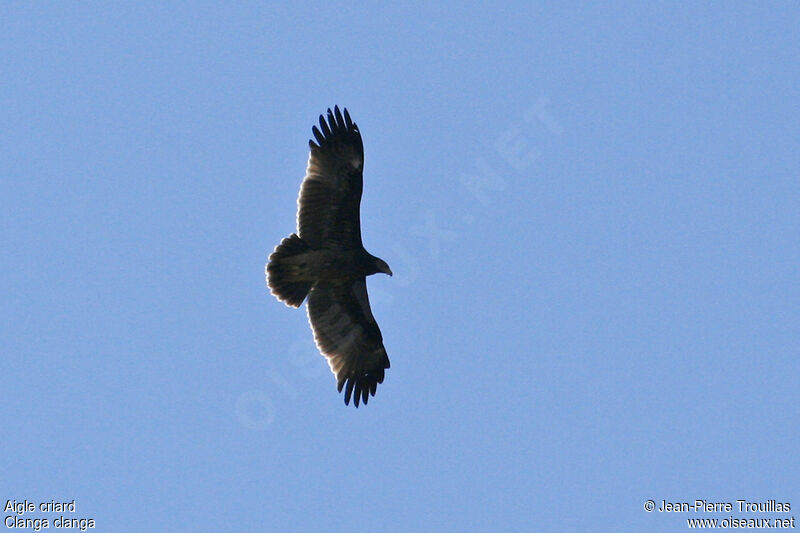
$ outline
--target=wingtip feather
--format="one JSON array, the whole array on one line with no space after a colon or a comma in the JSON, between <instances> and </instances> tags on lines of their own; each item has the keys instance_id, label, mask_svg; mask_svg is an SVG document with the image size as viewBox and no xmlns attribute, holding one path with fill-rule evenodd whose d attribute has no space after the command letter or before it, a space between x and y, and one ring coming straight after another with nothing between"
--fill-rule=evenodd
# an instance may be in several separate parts
<instances>
[{"instance_id":1,"label":"wingtip feather","mask_svg":"<svg viewBox=\"0 0 800 533\"><path fill-rule=\"evenodd\" d=\"M335 106L335 118L337 123L337 127L340 129L344 129L345 127L345 122L339 109L338 106Z\"/></svg>"},{"instance_id":2,"label":"wingtip feather","mask_svg":"<svg viewBox=\"0 0 800 533\"><path fill-rule=\"evenodd\" d=\"M319 120L320 127L326 138L330 136L331 135L331 131L328 125L328 124L324 118L323 115L320 115Z\"/></svg>"},{"instance_id":3,"label":"wingtip feather","mask_svg":"<svg viewBox=\"0 0 800 533\"><path fill-rule=\"evenodd\" d=\"M347 385L345 391L345 404L348 405L352 394L355 383L353 379L349 379L348 381L347 379Z\"/></svg>"}]
</instances>

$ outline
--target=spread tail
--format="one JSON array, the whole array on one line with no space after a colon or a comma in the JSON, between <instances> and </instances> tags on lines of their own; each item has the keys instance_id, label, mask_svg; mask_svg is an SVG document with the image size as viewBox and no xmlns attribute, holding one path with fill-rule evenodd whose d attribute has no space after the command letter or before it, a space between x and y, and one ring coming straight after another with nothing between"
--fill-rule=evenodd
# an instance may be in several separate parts
<instances>
[{"instance_id":1,"label":"spread tail","mask_svg":"<svg viewBox=\"0 0 800 533\"><path fill-rule=\"evenodd\" d=\"M294 233L288 237L283 239L270 256L266 267L267 285L274 296L288 305L294 307L300 306L311 288L313 282L300 279L305 264L296 260L298 256L309 250L309 246L299 237Z\"/></svg>"}]
</instances>

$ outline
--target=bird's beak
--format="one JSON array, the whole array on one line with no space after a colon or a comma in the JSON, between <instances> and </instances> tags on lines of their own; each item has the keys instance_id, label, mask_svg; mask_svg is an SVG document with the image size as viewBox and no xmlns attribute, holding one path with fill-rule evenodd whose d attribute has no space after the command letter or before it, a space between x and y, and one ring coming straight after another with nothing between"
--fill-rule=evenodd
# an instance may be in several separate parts
<instances>
[{"instance_id":1,"label":"bird's beak","mask_svg":"<svg viewBox=\"0 0 800 533\"><path fill-rule=\"evenodd\" d=\"M388 264L384 261L378 258L375 258L374 264L377 268L377 272L388 274L390 276L394 275L393 274Z\"/></svg>"}]
</instances>

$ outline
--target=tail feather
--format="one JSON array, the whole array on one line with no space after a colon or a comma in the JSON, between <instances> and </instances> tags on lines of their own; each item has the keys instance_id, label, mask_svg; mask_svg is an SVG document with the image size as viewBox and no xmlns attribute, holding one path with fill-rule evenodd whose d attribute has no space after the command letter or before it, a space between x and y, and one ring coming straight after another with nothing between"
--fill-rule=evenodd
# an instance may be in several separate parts
<instances>
[{"instance_id":1,"label":"tail feather","mask_svg":"<svg viewBox=\"0 0 800 533\"><path fill-rule=\"evenodd\" d=\"M300 306L310 290L313 282L296 279L301 272L301 266L290 259L309 250L309 246L294 233L288 237L284 238L269 257L266 269L268 287L274 296L288 305L294 307Z\"/></svg>"}]
</instances>

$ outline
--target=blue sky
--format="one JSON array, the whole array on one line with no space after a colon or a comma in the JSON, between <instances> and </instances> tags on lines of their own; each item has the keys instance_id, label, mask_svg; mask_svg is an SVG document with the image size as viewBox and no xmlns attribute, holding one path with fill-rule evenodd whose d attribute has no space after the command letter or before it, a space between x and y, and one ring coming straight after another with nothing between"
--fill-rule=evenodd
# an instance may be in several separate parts
<instances>
[{"instance_id":1,"label":"blue sky","mask_svg":"<svg viewBox=\"0 0 800 533\"><path fill-rule=\"evenodd\" d=\"M464 3L443 8L422 3L360 8L340 3L199 3L7 2L0 7L0 191L3 385L0 389L3 423L0 500L76 501L75 518L95 518L98 531L549 531L679 531L690 517L789 518L800 510L800 275L800 65L800 9L796 5L628 3L558 5ZM315 349L304 311L287 309L270 295L262 278L265 260L279 240L294 231L296 198L307 160L307 141L318 115L335 104L347 107L363 133L366 157L362 220L365 247L391 264L395 277L373 276L367 284L393 367L366 408L345 407L325 361ZM790 501L791 513L647 513L647 501Z\"/></svg>"}]
</instances>

